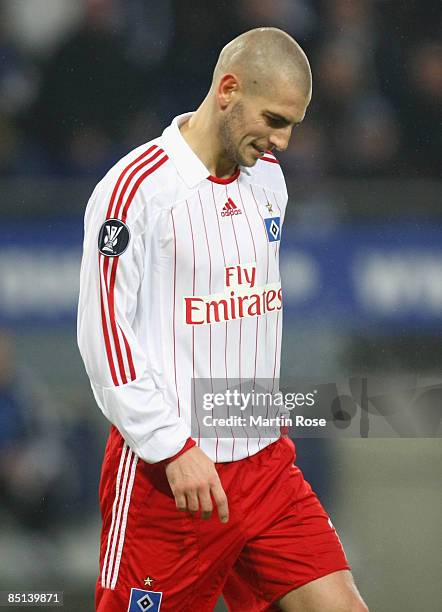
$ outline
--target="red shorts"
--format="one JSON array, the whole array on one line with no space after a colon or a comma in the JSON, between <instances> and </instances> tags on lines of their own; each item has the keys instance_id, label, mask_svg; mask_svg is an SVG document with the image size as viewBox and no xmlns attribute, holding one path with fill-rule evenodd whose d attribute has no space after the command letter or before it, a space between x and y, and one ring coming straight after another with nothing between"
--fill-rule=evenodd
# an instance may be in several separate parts
<instances>
[{"instance_id":1,"label":"red shorts","mask_svg":"<svg viewBox=\"0 0 442 612\"><path fill-rule=\"evenodd\" d=\"M293 442L284 437L251 457L231 463L219 463L216 467L229 502L230 519L227 524L220 524L215 508L210 521L178 511L166 477L164 465L150 465L138 459L129 449L116 429L112 428L105 455L100 486L100 496L103 524L100 555L100 574L97 581L96 608L99 612L129 612L147 610L151 612L212 612L221 592L230 610L237 612L254 612L279 609L274 604L288 592L329 573L349 568L341 543L325 511L298 468L293 465L295 454Z\"/></svg>"}]
</instances>

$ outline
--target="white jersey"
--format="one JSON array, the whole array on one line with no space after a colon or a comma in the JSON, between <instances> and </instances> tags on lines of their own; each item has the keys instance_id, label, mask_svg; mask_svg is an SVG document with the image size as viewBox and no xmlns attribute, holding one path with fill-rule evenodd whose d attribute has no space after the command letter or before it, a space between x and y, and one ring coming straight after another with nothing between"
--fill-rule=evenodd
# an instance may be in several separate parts
<instances>
[{"instance_id":1,"label":"white jersey","mask_svg":"<svg viewBox=\"0 0 442 612\"><path fill-rule=\"evenodd\" d=\"M279 377L282 315L279 263L280 236L287 200L285 183L278 161L268 152L251 168L241 168L229 179L214 178L181 136L179 125L191 115L187 114L176 118L160 137L134 150L116 164L95 188L86 208L84 250L82 262L78 319L78 343L97 403L106 417L116 426L132 450L144 461L154 463L177 454L191 435L192 405L192 384L195 379L225 380L225 387L237 379L268 379L271 387ZM192 437L213 461L235 461L254 454L278 438L279 430L269 437L217 437Z\"/></svg>"}]
</instances>

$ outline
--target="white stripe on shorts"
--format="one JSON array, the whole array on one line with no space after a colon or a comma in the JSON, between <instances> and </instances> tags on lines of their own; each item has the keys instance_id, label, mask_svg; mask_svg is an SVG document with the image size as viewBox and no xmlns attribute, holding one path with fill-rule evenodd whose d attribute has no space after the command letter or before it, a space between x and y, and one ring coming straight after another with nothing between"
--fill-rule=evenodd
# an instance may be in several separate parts
<instances>
[{"instance_id":1,"label":"white stripe on shorts","mask_svg":"<svg viewBox=\"0 0 442 612\"><path fill-rule=\"evenodd\" d=\"M131 493L135 474L135 469L138 458L129 448L125 442L122 448L120 461L117 475L115 495L112 513L112 520L109 532L106 551L103 564L101 583L104 588L114 588L117 579L123 544ZM114 568L114 561L117 545L118 543L118 552Z\"/></svg>"}]
</instances>

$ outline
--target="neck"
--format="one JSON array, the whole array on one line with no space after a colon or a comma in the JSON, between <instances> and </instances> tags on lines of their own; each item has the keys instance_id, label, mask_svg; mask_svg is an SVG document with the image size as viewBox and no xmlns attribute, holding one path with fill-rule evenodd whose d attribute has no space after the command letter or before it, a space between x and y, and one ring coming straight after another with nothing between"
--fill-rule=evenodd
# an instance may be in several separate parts
<instances>
[{"instance_id":1,"label":"neck","mask_svg":"<svg viewBox=\"0 0 442 612\"><path fill-rule=\"evenodd\" d=\"M228 178L236 171L237 165L234 161L226 158L221 149L218 139L217 132L217 122L214 120L209 98L206 98L191 118L180 127L180 131L186 142L207 168L211 175L220 178Z\"/></svg>"}]
</instances>

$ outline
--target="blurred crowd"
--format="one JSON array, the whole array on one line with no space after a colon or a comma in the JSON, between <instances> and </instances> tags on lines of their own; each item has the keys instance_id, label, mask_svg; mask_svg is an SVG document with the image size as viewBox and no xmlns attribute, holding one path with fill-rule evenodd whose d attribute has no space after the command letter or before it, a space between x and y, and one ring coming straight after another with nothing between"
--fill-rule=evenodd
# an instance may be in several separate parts
<instances>
[{"instance_id":1,"label":"blurred crowd","mask_svg":"<svg viewBox=\"0 0 442 612\"><path fill-rule=\"evenodd\" d=\"M311 60L314 78L314 98L307 118L295 134L288 155L291 172L301 176L392 176L437 177L441 147L440 118L442 91L442 46L440 36L440 3L435 0L386 1L378 0L219 0L214 2L171 0L37 0L30 2L0 0L0 174L8 176L19 175L98 176L126 151L159 134L175 114L194 109L205 94L218 53L224 44L241 32L261 25L282 27L302 44Z\"/></svg>"},{"instance_id":2,"label":"blurred crowd","mask_svg":"<svg viewBox=\"0 0 442 612\"><path fill-rule=\"evenodd\" d=\"M15 528L19 526L28 531L50 531L68 519L73 520L82 512L96 506L96 488L99 472L98 434L89 419L82 417L79 404L71 418L67 418L60 401L55 399L50 388L35 370L17 357L14 334L0 327L0 520L4 526L6 516Z\"/></svg>"}]
</instances>

